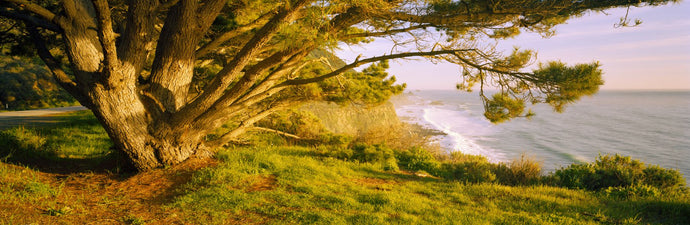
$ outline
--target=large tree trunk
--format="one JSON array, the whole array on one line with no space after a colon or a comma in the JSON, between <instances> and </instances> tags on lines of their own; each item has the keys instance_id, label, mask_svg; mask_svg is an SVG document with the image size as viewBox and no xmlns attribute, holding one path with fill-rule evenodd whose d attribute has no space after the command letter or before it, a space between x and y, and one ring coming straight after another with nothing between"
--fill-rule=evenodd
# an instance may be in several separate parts
<instances>
[{"instance_id":1,"label":"large tree trunk","mask_svg":"<svg viewBox=\"0 0 690 225\"><path fill-rule=\"evenodd\" d=\"M140 68L144 61L147 49L143 48L147 39L144 26L152 26L152 23L143 25L131 24L129 28L137 35L130 37L126 44L140 47L120 50L120 60L108 61L106 39L115 37L108 37L94 29L100 25L96 15L97 8L88 0L64 1L66 17L61 21L64 28L65 45L76 80L82 88L80 90L86 98L82 100L82 104L90 108L104 127L117 149L126 155L137 170L142 171L179 163L194 155L201 157L210 156L208 149L201 143L205 133L196 131L189 131L190 124L179 124L171 125L170 113L174 112L186 98L186 94L193 71L193 49L198 38L180 37L173 34L167 34L170 38L160 41L176 46L189 46L183 54L172 49L166 50L159 50L151 83L147 88L142 88L137 79ZM166 30L182 30L187 28L177 23L190 24L187 20L168 22ZM135 8L143 13L152 11L154 5L146 8ZM176 17L178 13L174 7L172 12ZM185 79L168 79L171 77L182 77ZM183 15L188 19L195 15Z\"/></svg>"}]
</instances>

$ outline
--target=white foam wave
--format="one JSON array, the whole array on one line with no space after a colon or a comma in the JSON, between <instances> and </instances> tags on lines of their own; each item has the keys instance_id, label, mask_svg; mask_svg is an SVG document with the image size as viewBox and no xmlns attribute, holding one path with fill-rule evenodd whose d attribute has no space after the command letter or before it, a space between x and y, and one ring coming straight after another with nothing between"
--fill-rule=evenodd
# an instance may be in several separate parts
<instances>
[{"instance_id":1,"label":"white foam wave","mask_svg":"<svg viewBox=\"0 0 690 225\"><path fill-rule=\"evenodd\" d=\"M503 154L481 145L475 142L492 133L488 123L471 117L465 113L460 111L438 108L424 108L422 118L435 129L442 131L448 135L440 140L440 144L445 148L451 151L460 151L466 154L477 155L481 155L487 157L492 162L497 162L503 160Z\"/></svg>"}]
</instances>

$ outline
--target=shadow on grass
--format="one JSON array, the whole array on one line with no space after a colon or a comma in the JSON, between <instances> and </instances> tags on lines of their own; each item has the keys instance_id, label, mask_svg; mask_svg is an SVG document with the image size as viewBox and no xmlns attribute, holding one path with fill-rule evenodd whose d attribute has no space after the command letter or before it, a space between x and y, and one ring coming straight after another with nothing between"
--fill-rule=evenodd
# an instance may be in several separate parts
<instances>
[{"instance_id":1,"label":"shadow on grass","mask_svg":"<svg viewBox=\"0 0 690 225\"><path fill-rule=\"evenodd\" d=\"M0 131L0 161L30 167L44 172L65 174L79 172L105 172L114 173L131 172L131 167L125 157L112 150L112 145L105 131L91 113L86 111L51 117L56 122L52 124L32 127L28 128L21 126Z\"/></svg>"},{"instance_id":2,"label":"shadow on grass","mask_svg":"<svg viewBox=\"0 0 690 225\"><path fill-rule=\"evenodd\" d=\"M634 216L642 222L646 224L690 224L690 205L688 202L681 199L634 199L622 201L611 201L606 203L610 207L609 214L624 217L632 212L638 212Z\"/></svg>"}]
</instances>

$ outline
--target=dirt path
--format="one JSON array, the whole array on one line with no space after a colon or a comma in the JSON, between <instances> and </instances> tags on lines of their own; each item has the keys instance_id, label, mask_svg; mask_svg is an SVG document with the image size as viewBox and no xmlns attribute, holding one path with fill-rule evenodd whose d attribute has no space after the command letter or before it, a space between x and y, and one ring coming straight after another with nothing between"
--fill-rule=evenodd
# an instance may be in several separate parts
<instances>
[{"instance_id":1,"label":"dirt path","mask_svg":"<svg viewBox=\"0 0 690 225\"><path fill-rule=\"evenodd\" d=\"M70 106L72 107L67 107L44 109L32 110L20 111L4 112L0 113L0 130L3 130L18 126L32 126L50 124L58 122L52 116L64 113L83 110L86 110L86 108L82 106Z\"/></svg>"}]
</instances>

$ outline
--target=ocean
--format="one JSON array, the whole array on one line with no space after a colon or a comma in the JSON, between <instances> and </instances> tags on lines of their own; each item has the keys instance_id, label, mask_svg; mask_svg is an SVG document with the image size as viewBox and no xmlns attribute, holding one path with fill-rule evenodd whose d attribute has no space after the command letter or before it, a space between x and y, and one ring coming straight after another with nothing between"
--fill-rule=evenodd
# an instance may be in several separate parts
<instances>
[{"instance_id":1,"label":"ocean","mask_svg":"<svg viewBox=\"0 0 690 225\"><path fill-rule=\"evenodd\" d=\"M484 118L482 103L477 93L470 93L451 90L424 90L409 92L391 99L401 120L444 132L446 134L434 137L446 151L461 151L468 154L483 155L493 162L507 161L518 158L523 154L541 162L545 173L574 163L593 162L599 154L621 154L647 163L680 170L686 179L690 181L690 91L601 91L594 96L584 97L579 101L567 107L564 113L556 113L547 105L542 104L530 106L537 115L530 119L520 118L499 124L493 124Z\"/></svg>"}]
</instances>

